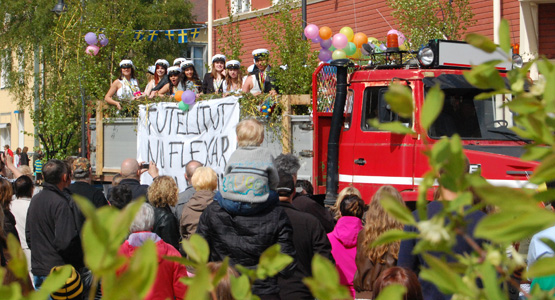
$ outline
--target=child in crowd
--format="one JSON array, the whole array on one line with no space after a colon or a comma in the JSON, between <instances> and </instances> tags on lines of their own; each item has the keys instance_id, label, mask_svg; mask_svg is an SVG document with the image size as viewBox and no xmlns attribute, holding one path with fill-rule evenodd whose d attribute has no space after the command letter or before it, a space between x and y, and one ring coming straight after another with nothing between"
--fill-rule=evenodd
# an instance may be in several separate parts
<instances>
[{"instance_id":1,"label":"child in crowd","mask_svg":"<svg viewBox=\"0 0 555 300\"><path fill-rule=\"evenodd\" d=\"M236 130L239 148L232 154L225 170L219 193L216 194L215 199L220 205L231 214L244 215L253 215L265 210L266 208L274 206L280 201L276 191L279 180L278 174L274 164L274 159L268 149L260 147L264 139L264 127L260 122L254 119L247 119L242 121L237 125Z\"/></svg>"},{"instance_id":2,"label":"child in crowd","mask_svg":"<svg viewBox=\"0 0 555 300\"><path fill-rule=\"evenodd\" d=\"M43 164L42 161L43 156L39 153L36 160L35 161L34 165L35 169L35 181L37 185L42 185L43 178L42 169Z\"/></svg>"}]
</instances>

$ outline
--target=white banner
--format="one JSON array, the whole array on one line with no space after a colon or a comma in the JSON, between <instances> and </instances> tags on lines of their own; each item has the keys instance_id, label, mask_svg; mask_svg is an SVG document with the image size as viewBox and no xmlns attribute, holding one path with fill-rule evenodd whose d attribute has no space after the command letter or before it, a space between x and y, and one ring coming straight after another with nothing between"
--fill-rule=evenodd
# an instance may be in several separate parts
<instances>
[{"instance_id":1,"label":"white banner","mask_svg":"<svg viewBox=\"0 0 555 300\"><path fill-rule=\"evenodd\" d=\"M178 108L178 103L158 103L148 105L148 115L146 105L139 106L139 114L137 138L137 161L151 161L155 162L160 171L160 175L172 176L178 184L181 193L187 186L184 176L186 164L191 160L196 160L213 169L221 176L231 155L235 150L237 145L235 128L239 120L240 110L237 97L229 97L196 102L187 113ZM141 176L141 184L151 184L152 178L146 173Z\"/></svg>"}]
</instances>

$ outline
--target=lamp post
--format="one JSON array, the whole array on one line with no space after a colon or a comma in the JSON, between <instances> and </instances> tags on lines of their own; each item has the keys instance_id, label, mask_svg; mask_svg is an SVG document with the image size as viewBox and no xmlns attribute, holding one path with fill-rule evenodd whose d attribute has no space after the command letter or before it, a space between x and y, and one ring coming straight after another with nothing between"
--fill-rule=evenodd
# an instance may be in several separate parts
<instances>
[{"instance_id":1,"label":"lamp post","mask_svg":"<svg viewBox=\"0 0 555 300\"><path fill-rule=\"evenodd\" d=\"M80 150L81 148L80 157L87 157L87 150L88 148L86 134L86 113L85 104L84 93L81 82L82 74L80 74L79 79L79 87L81 99L82 108L81 113L81 145ZM67 11L67 7L63 0L58 0L58 2L51 11L55 13L59 16L63 12ZM81 13L80 24L82 24L83 17ZM80 5L84 6L84 1L82 0Z\"/></svg>"}]
</instances>

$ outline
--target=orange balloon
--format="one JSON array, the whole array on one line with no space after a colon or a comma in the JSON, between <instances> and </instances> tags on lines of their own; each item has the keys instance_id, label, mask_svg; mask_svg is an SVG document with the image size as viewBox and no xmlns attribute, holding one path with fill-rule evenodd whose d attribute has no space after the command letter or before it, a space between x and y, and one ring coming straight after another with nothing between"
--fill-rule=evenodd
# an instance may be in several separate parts
<instances>
[{"instance_id":1,"label":"orange balloon","mask_svg":"<svg viewBox=\"0 0 555 300\"><path fill-rule=\"evenodd\" d=\"M319 31L319 35L322 40L326 40L330 38L331 38L332 34L332 30L328 27L326 26L322 26L324 27L320 27Z\"/></svg>"},{"instance_id":2,"label":"orange balloon","mask_svg":"<svg viewBox=\"0 0 555 300\"><path fill-rule=\"evenodd\" d=\"M363 44L367 43L368 41L368 37L363 33L359 33L361 32L357 33L356 33L353 38L353 42L356 46L357 48L361 48Z\"/></svg>"},{"instance_id":3,"label":"orange balloon","mask_svg":"<svg viewBox=\"0 0 555 300\"><path fill-rule=\"evenodd\" d=\"M183 91L176 91L174 97L177 102L178 102L182 101L182 97Z\"/></svg>"}]
</instances>

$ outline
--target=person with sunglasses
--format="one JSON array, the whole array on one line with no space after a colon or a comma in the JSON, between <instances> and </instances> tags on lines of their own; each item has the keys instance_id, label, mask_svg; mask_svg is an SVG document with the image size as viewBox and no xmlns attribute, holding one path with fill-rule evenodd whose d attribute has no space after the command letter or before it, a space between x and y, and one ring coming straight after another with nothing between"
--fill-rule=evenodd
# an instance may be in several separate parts
<instances>
[{"instance_id":1,"label":"person with sunglasses","mask_svg":"<svg viewBox=\"0 0 555 300\"><path fill-rule=\"evenodd\" d=\"M135 69L132 60L122 60L119 65L120 71L120 77L113 81L109 90L105 96L105 100L108 104L116 106L118 110L121 110L121 101L124 100L130 101L138 99L142 96L137 80L135 76ZM114 95L115 95L118 100L114 100Z\"/></svg>"}]
</instances>

